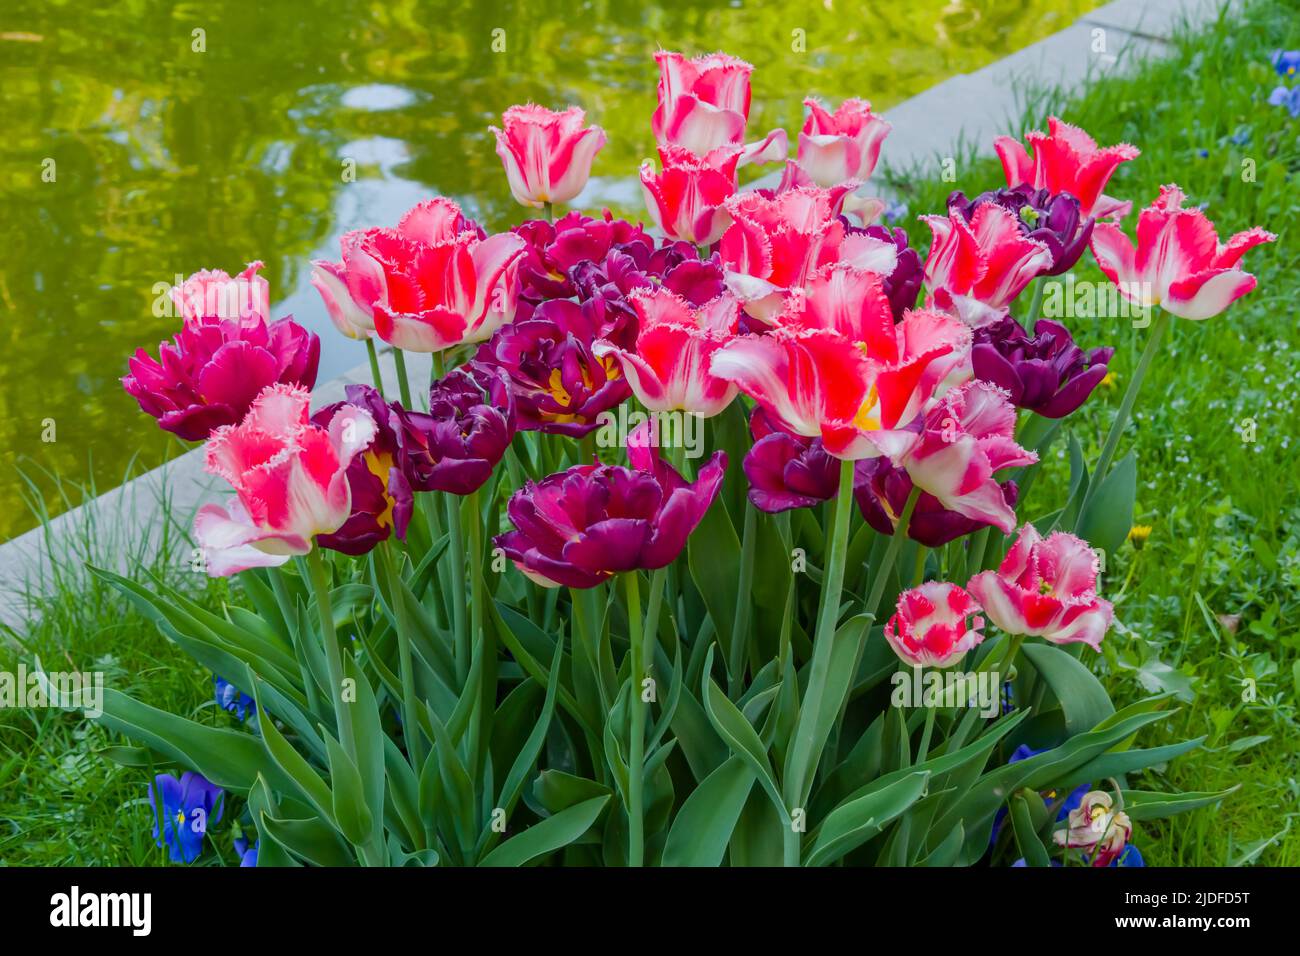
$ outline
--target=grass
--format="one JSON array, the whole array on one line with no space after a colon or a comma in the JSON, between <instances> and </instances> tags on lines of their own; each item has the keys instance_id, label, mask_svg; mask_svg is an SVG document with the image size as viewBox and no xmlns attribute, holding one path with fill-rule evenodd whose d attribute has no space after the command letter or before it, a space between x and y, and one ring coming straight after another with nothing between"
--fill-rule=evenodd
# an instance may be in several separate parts
<instances>
[{"instance_id":1,"label":"grass","mask_svg":"<svg viewBox=\"0 0 1300 956\"><path fill-rule=\"evenodd\" d=\"M1300 262L1291 227L1300 208L1300 122L1265 101L1278 82L1268 60L1274 49L1300 46L1300 20L1293 6L1257 1L1237 17L1177 38L1171 58L1146 63L1130 77L1102 79L1073 102L1048 89L1029 92L1021 130L1042 129L1051 113L1085 128L1103 145L1129 141L1143 150L1140 159L1122 166L1106 192L1145 207L1164 183L1178 182L1193 205L1202 203L1222 238L1259 223L1279 235L1277 242L1248 253L1243 267L1258 277L1258 288L1219 317L1203 322L1177 321L1147 377L1119 454L1136 451L1139 471L1136 522L1153 530L1140 552L1131 542L1110 558L1105 592L1116 604L1118 621L1096 666L1118 704L1158 691L1174 691L1182 709L1161 727L1170 740L1206 736L1205 746L1135 786L1210 792L1240 786L1220 807L1140 825L1137 837L1149 863L1169 865L1300 864L1297 699L1300 688L1300 521L1300 438L1296 432L1300 334L1294 316ZM1094 462L1147 333L1122 319L1065 319L1082 348L1115 345L1114 383L1098 390L1068 424ZM997 160L975 160L968 154L956 183L939 182L926 170L890 176L914 214L940 209L954 187L973 195L1004 181ZM1061 440L1022 517L1035 518L1061 500L1068 472ZM1076 279L1105 281L1087 254ZM929 242L928 229L918 223L908 229L921 248ZM1151 736L1143 746L1167 742Z\"/></svg>"},{"instance_id":2,"label":"grass","mask_svg":"<svg viewBox=\"0 0 1300 956\"><path fill-rule=\"evenodd\" d=\"M1122 167L1107 192L1146 205L1162 183L1177 181L1216 223L1222 236L1258 223L1280 234L1278 243L1248 253L1245 267L1260 278L1257 290L1220 317L1199 324L1178 320L1150 372L1120 453L1135 449L1139 463L1137 521L1154 529L1141 551L1130 545L1109 559L1106 592L1115 602L1119 621L1095 664L1118 704L1164 689L1176 693L1181 709L1160 730L1169 740L1206 736L1206 747L1130 784L1141 788L1211 791L1240 786L1219 808L1138 825L1136 840L1151 865L1300 864L1300 825L1292 825L1300 789L1296 755L1300 596L1300 440L1294 436L1300 339L1293 313L1299 262L1289 231L1299 206L1300 123L1265 101L1276 80L1267 61L1273 49L1300 47L1300 22L1293 9L1268 1L1251 3L1241 17L1178 39L1171 58L1145 64L1129 78L1106 78L1071 103L1048 89L1030 94L1022 129L1042 128L1049 112L1085 127L1102 143L1133 142L1143 157ZM0 710L0 862L28 864L160 864L164 855L152 845L146 771L118 767L95 754L109 742L98 726L57 711ZM13 670L19 658L106 671L107 682L160 707L218 724L231 720L212 703L210 676L114 594L78 570L84 560L106 561L130 542L104 542L90 532L57 561L51 596L34 604L32 625L0 648L0 669ZM1115 385L1099 390L1069 424L1093 461L1146 335L1116 319L1070 322L1082 346L1116 345ZM941 182L926 170L893 177L913 214L941 210L948 190L959 188L972 195L1002 182L997 162L966 157L957 183ZM1066 464L1054 456L1032 495L1028 517L1060 498ZM200 601L214 609L230 597L225 583L188 575ZM212 828L217 856L231 862L229 819ZM147 560L149 570L174 579L182 570ZM1084 264L1078 278L1101 280L1095 266ZM1254 163L1254 182L1242 181L1244 160ZM913 237L924 249L929 235L913 223Z\"/></svg>"}]
</instances>

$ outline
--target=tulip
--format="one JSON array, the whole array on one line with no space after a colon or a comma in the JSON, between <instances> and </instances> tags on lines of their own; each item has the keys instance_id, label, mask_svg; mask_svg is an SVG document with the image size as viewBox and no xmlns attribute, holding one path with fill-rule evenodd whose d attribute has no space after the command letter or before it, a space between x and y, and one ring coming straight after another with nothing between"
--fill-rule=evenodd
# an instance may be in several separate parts
<instances>
[{"instance_id":1,"label":"tulip","mask_svg":"<svg viewBox=\"0 0 1300 956\"><path fill-rule=\"evenodd\" d=\"M699 471L696 480L690 483L658 457L643 428L628 438L629 467L589 464L576 466L535 483L530 481L511 497L506 510L516 529L493 539L524 575L544 587L590 588L625 570L663 568L676 559L719 491L726 465L726 453L717 451Z\"/></svg>"},{"instance_id":2,"label":"tulip","mask_svg":"<svg viewBox=\"0 0 1300 956\"><path fill-rule=\"evenodd\" d=\"M961 191L951 192L947 202L948 209L958 211L967 222L971 221L976 210L983 204L989 203L1005 208L1014 218L1022 236L1045 244L1051 252L1051 263L1043 269L1042 275L1061 275L1073 267L1087 247L1094 227L1094 220L1081 215L1079 200L1067 193L1052 194L1044 188L1036 190L1027 184L983 193L969 201Z\"/></svg>"},{"instance_id":3,"label":"tulip","mask_svg":"<svg viewBox=\"0 0 1300 956\"><path fill-rule=\"evenodd\" d=\"M614 218L608 210L604 210L601 218L592 218L574 210L552 223L543 219L526 221L512 230L525 240L525 249L520 261L519 274L520 288L518 318L527 318L536 305L548 299L573 297L580 293L571 272L581 265L603 270L610 253L619 252L632 257L643 268L656 249L656 241L641 225Z\"/></svg>"},{"instance_id":4,"label":"tulip","mask_svg":"<svg viewBox=\"0 0 1300 956\"><path fill-rule=\"evenodd\" d=\"M1029 465L1037 461L1037 455L1020 447L1014 440L1016 413L1003 391L985 382L973 381L946 393L926 414L920 441L895 461L907 470L915 485L934 496L946 508L979 522L994 525L1006 533L1014 531L1016 517L994 475L1003 468Z\"/></svg>"},{"instance_id":5,"label":"tulip","mask_svg":"<svg viewBox=\"0 0 1300 956\"><path fill-rule=\"evenodd\" d=\"M790 434L773 425L762 408L758 406L750 415L750 429L754 443L742 462L742 467L750 485L747 498L757 508L769 514L798 508L810 507L835 496L840 468L838 462L826 452L821 440Z\"/></svg>"},{"instance_id":6,"label":"tulip","mask_svg":"<svg viewBox=\"0 0 1300 956\"><path fill-rule=\"evenodd\" d=\"M651 163L642 164L640 175L647 209L658 226L669 238L683 240L699 245L711 245L719 239L732 220L725 204L737 191L736 169L740 154L735 148L721 147L700 157L678 146L660 147L661 171L657 175Z\"/></svg>"},{"instance_id":7,"label":"tulip","mask_svg":"<svg viewBox=\"0 0 1300 956\"><path fill-rule=\"evenodd\" d=\"M534 104L511 106L503 115L503 129L490 127L496 138L496 150L504 165L511 192L516 201L526 206L537 208L550 204L569 202L580 193L588 181L594 156L606 143L606 133L598 126L584 127L585 111L575 106L561 112L555 112Z\"/></svg>"},{"instance_id":8,"label":"tulip","mask_svg":"<svg viewBox=\"0 0 1300 956\"><path fill-rule=\"evenodd\" d=\"M1092 850L1091 866L1108 868L1123 853L1132 833L1131 819L1122 811L1114 811L1111 796L1103 791L1092 791L1083 795L1077 808L1069 811L1067 828L1055 831L1053 837L1058 846Z\"/></svg>"},{"instance_id":9,"label":"tulip","mask_svg":"<svg viewBox=\"0 0 1300 956\"><path fill-rule=\"evenodd\" d=\"M989 324L1007 312L1008 307L1030 281L1051 265L1052 253L1047 244L1021 235L1017 217L999 205L987 203L976 208L969 223L959 211L950 210L948 216L925 216L919 217L931 227L933 240L925 266L925 283L930 292L927 303L959 317L973 327Z\"/></svg>"},{"instance_id":10,"label":"tulip","mask_svg":"<svg viewBox=\"0 0 1300 956\"><path fill-rule=\"evenodd\" d=\"M648 410L657 412L679 410L709 418L720 413L738 393L734 383L709 374L710 357L737 334L739 303L727 293L697 309L668 288L636 289L628 298L637 312L639 327L634 350L621 348L607 340L598 340L591 349L598 358L616 358L633 393Z\"/></svg>"},{"instance_id":11,"label":"tulip","mask_svg":"<svg viewBox=\"0 0 1300 956\"><path fill-rule=\"evenodd\" d=\"M193 274L177 288L173 288L171 294L173 302L185 322L211 317L230 320L246 320L255 316L265 320L269 315L269 282L257 273L265 266L261 261L255 261L233 278L222 270L202 270Z\"/></svg>"},{"instance_id":12,"label":"tulip","mask_svg":"<svg viewBox=\"0 0 1300 956\"><path fill-rule=\"evenodd\" d=\"M142 411L156 419L160 427L187 441L203 441L214 429L241 421L262 389L275 383L310 389L316 381L320 349L319 338L287 317L268 324L259 313L242 318L225 320L214 315L187 318L171 343L160 343L158 360L140 348L128 362L129 374L120 380L126 392L136 399Z\"/></svg>"},{"instance_id":13,"label":"tulip","mask_svg":"<svg viewBox=\"0 0 1300 956\"><path fill-rule=\"evenodd\" d=\"M955 584L936 581L928 581L899 595L895 613L885 625L883 631L886 641L903 662L915 667L946 667L955 663L983 641L983 619L978 615L979 607L967 592Z\"/></svg>"},{"instance_id":14,"label":"tulip","mask_svg":"<svg viewBox=\"0 0 1300 956\"><path fill-rule=\"evenodd\" d=\"M582 305L566 300L554 300L542 304L528 321L516 322L499 330L476 354L476 365L504 370L515 405L519 429L582 437L600 426L600 414L618 405L632 393L616 357L597 357L592 350L596 339L608 337L609 328L601 328L596 320L599 310L591 301Z\"/></svg>"},{"instance_id":15,"label":"tulip","mask_svg":"<svg viewBox=\"0 0 1300 956\"><path fill-rule=\"evenodd\" d=\"M901 321L905 313L915 307L924 278L922 261L916 249L910 247L906 230L900 227L890 228L878 225L862 227L852 226L845 217L841 217L849 234L862 234L881 241L892 243L895 247L895 265L890 272L881 272L883 290L889 301L894 320Z\"/></svg>"},{"instance_id":16,"label":"tulip","mask_svg":"<svg viewBox=\"0 0 1300 956\"><path fill-rule=\"evenodd\" d=\"M915 484L905 469L895 465L885 457L859 461L856 466L854 493L858 506L868 524L879 534L893 535ZM936 548L989 525L987 521L969 517L947 508L932 494L920 492L907 526L907 537L927 547ZM1016 482L1008 480L998 485L1008 509L1014 508L1019 493Z\"/></svg>"},{"instance_id":17,"label":"tulip","mask_svg":"<svg viewBox=\"0 0 1300 956\"><path fill-rule=\"evenodd\" d=\"M816 185L827 188L849 180L864 182L870 177L877 163L882 143L892 128L882 117L872 113L870 103L859 99L846 99L832 115L815 99L809 98L803 102L810 110L798 139L798 163Z\"/></svg>"},{"instance_id":18,"label":"tulip","mask_svg":"<svg viewBox=\"0 0 1300 956\"><path fill-rule=\"evenodd\" d=\"M769 325L776 321L793 292L802 289L825 267L842 264L887 275L893 271L898 258L894 242L850 228L840 214L843 200L856 184L847 182L834 189L802 187L771 195L748 191L726 202L728 212L735 221L723 234L719 248L729 290L741 300L747 313L758 321Z\"/></svg>"},{"instance_id":19,"label":"tulip","mask_svg":"<svg viewBox=\"0 0 1300 956\"><path fill-rule=\"evenodd\" d=\"M486 482L508 447L515 431L514 403L502 371L462 367L449 373L432 386L428 414L399 408L394 415L402 470L413 488L422 491L441 491L459 495L471 494ZM495 390L484 386L495 377L499 378Z\"/></svg>"},{"instance_id":20,"label":"tulip","mask_svg":"<svg viewBox=\"0 0 1300 956\"><path fill-rule=\"evenodd\" d=\"M680 148L702 157L721 147L738 147L737 161L742 165L783 160L789 147L784 129L773 130L760 142L745 147L744 141L751 100L750 79L753 66L721 52L687 60L682 54L660 50L654 55L660 70L657 107L652 119L652 127L659 149Z\"/></svg>"},{"instance_id":21,"label":"tulip","mask_svg":"<svg viewBox=\"0 0 1300 956\"><path fill-rule=\"evenodd\" d=\"M202 852L203 840L210 826L220 821L224 808L224 791L197 772L185 771L178 780L173 774L160 774L155 777L148 798L154 817L153 837L158 848L167 847L169 859L174 863L193 863Z\"/></svg>"},{"instance_id":22,"label":"tulip","mask_svg":"<svg viewBox=\"0 0 1300 956\"><path fill-rule=\"evenodd\" d=\"M1057 531L1044 540L1033 525L1027 523L997 570L980 572L966 586L980 603L993 623L1011 635L1039 636L1054 644L1084 642L1097 649L1113 619L1113 609L1110 603L1097 596L1096 587L1099 565L1095 552L1083 541L1071 534Z\"/></svg>"},{"instance_id":23,"label":"tulip","mask_svg":"<svg viewBox=\"0 0 1300 956\"><path fill-rule=\"evenodd\" d=\"M1032 159L1023 144L1005 135L996 139L994 145L1004 170L1008 186L1015 187L1026 183L1036 189L1046 189L1053 195L1068 193L1079 200L1082 216L1096 219L1121 218L1131 209L1131 204L1101 194L1119 164L1138 158L1140 150L1126 143L1100 149L1087 132L1049 116L1047 134L1037 131L1028 133L1025 138L1035 152Z\"/></svg>"},{"instance_id":24,"label":"tulip","mask_svg":"<svg viewBox=\"0 0 1300 956\"><path fill-rule=\"evenodd\" d=\"M1013 405L1051 419L1064 418L1080 407L1107 374L1114 348L1098 348L1085 352L1076 345L1067 327L1049 320L1037 320L1032 338L1012 317L1005 316L996 322L977 330L971 358L975 377L1004 389Z\"/></svg>"},{"instance_id":25,"label":"tulip","mask_svg":"<svg viewBox=\"0 0 1300 956\"><path fill-rule=\"evenodd\" d=\"M311 283L320 296L328 314L335 327L349 339L368 339L374 334L374 304L385 292L384 272L377 261L363 250L365 239L380 230L354 230L346 233L340 239L342 260L338 263L326 260L312 260Z\"/></svg>"},{"instance_id":26,"label":"tulip","mask_svg":"<svg viewBox=\"0 0 1300 956\"><path fill-rule=\"evenodd\" d=\"M345 470L351 497L351 514L336 532L318 535L317 542L321 547L353 555L365 554L393 534L403 540L414 506L412 489L403 468L399 466L399 438L394 420L403 410L399 404L385 402L380 393L370 386L355 384L346 388L347 406L364 409L374 421L376 429L374 439L364 451L354 457ZM312 417L312 423L327 430L335 415L345 407L345 403L335 403L319 410Z\"/></svg>"},{"instance_id":27,"label":"tulip","mask_svg":"<svg viewBox=\"0 0 1300 956\"><path fill-rule=\"evenodd\" d=\"M195 534L212 576L227 576L250 567L283 565L291 556L310 553L313 536L337 531L351 515L351 492L346 472L354 457L372 442L378 429L370 412L347 403L339 407L325 428L308 421L309 394L305 388L273 384L260 394L240 424L224 426L213 432L206 445L206 471L227 480L237 494L227 508L212 504L201 507L195 520Z\"/></svg>"},{"instance_id":28,"label":"tulip","mask_svg":"<svg viewBox=\"0 0 1300 956\"><path fill-rule=\"evenodd\" d=\"M1274 241L1276 236L1257 226L1233 235L1226 244L1220 244L1215 227L1200 209L1182 209L1184 195L1177 185L1162 186L1157 200L1139 215L1136 248L1119 227L1105 222L1096 226L1091 245L1099 266L1127 300L1145 306L1158 305L1172 315L1188 319L1205 319L1222 313L1232 302L1254 289L1256 278L1237 267L1244 253L1256 245Z\"/></svg>"}]
</instances>

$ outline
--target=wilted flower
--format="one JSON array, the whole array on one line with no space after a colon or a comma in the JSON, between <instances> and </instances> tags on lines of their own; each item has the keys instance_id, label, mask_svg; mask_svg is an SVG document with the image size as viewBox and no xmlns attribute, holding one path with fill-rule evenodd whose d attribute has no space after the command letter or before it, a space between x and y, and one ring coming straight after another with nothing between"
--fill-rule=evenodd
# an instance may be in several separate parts
<instances>
[{"instance_id":1,"label":"wilted flower","mask_svg":"<svg viewBox=\"0 0 1300 956\"><path fill-rule=\"evenodd\" d=\"M1089 849L1093 867L1107 867L1120 856L1132 834L1131 820L1123 811L1114 811L1112 798L1105 791L1092 791L1083 795L1077 808L1069 812L1067 828L1053 832L1054 840L1060 846Z\"/></svg>"},{"instance_id":2,"label":"wilted flower","mask_svg":"<svg viewBox=\"0 0 1300 956\"><path fill-rule=\"evenodd\" d=\"M893 535L914 485L906 469L893 464L888 458L879 457L856 462L854 493L859 508L868 524L880 534ZM919 495L908 524L907 533L909 538L932 549L987 526L992 522L968 516L947 508L933 495L924 491ZM1019 489L1014 481L1008 480L998 484L1007 509L1014 509Z\"/></svg>"},{"instance_id":3,"label":"wilted flower","mask_svg":"<svg viewBox=\"0 0 1300 956\"><path fill-rule=\"evenodd\" d=\"M1055 321L1038 320L1032 337L1011 316L1005 316L995 322L976 331L971 357L975 377L1004 389L1013 405L1051 419L1063 418L1079 408L1106 375L1114 348L1104 347L1085 352L1076 345L1068 329Z\"/></svg>"},{"instance_id":4,"label":"wilted flower","mask_svg":"<svg viewBox=\"0 0 1300 956\"><path fill-rule=\"evenodd\" d=\"M947 199L948 210L957 209L969 223L980 205L991 203L1002 207L1014 216L1022 235L1047 246L1051 254L1051 262L1040 274L1047 275L1061 275L1073 267L1087 247L1094 225L1093 219L1082 216L1079 200L1067 192L1053 194L1045 189L1035 189L1028 184L1023 185L988 191L968 200L962 191L954 191Z\"/></svg>"},{"instance_id":5,"label":"wilted flower","mask_svg":"<svg viewBox=\"0 0 1300 956\"><path fill-rule=\"evenodd\" d=\"M798 139L798 163L814 183L822 187L830 187L849 180L866 181L874 171L882 144L892 126L880 116L872 113L870 103L860 99L847 99L831 114L815 98L807 98L803 103L810 110Z\"/></svg>"},{"instance_id":6,"label":"wilted flower","mask_svg":"<svg viewBox=\"0 0 1300 956\"><path fill-rule=\"evenodd\" d=\"M770 514L797 508L809 507L835 496L840 470L838 461L827 453L820 439L794 435L775 427L761 407L756 407L750 415L750 429L754 442L741 464L749 483L748 500L756 507Z\"/></svg>"},{"instance_id":7,"label":"wilted flower","mask_svg":"<svg viewBox=\"0 0 1300 956\"><path fill-rule=\"evenodd\" d=\"M211 576L226 576L250 567L283 565L291 556L310 553L313 536L337 531L351 515L351 494L346 472L354 457L371 443L378 427L369 412L352 405L341 405L325 428L308 420L309 393L304 389L276 384L261 392L240 424L224 426L213 433L206 446L206 471L225 479L237 492L227 508L212 503L201 507L195 521L195 534Z\"/></svg>"},{"instance_id":8,"label":"wilted flower","mask_svg":"<svg viewBox=\"0 0 1300 956\"><path fill-rule=\"evenodd\" d=\"M490 127L496 138L496 150L504 165L511 192L516 201L526 206L539 207L546 203L567 203L579 194L589 179L593 160L606 141L604 130L597 126L584 128L585 112L576 106L561 112L555 112L534 104L511 106L503 115L503 129Z\"/></svg>"},{"instance_id":9,"label":"wilted flower","mask_svg":"<svg viewBox=\"0 0 1300 956\"><path fill-rule=\"evenodd\" d=\"M402 540L415 506L411 486L398 460L399 445L395 419L403 410L399 404L386 402L378 390L363 384L352 384L346 390L347 403L336 403L322 408L311 417L315 425L327 430L334 416L346 407L365 409L375 423L375 437L367 448L353 458L345 470L351 494L351 510L347 520L334 532L317 535L317 543L322 547L352 555L366 554L393 534Z\"/></svg>"},{"instance_id":10,"label":"wilted flower","mask_svg":"<svg viewBox=\"0 0 1300 956\"><path fill-rule=\"evenodd\" d=\"M726 465L726 453L718 451L700 469L693 484L661 460L649 440L649 429L644 426L627 439L630 467L593 464L576 466L535 483L530 481L511 497L506 511L517 530L495 537L495 542L526 576L544 586L591 587L622 571L661 568L674 561L719 491Z\"/></svg>"},{"instance_id":11,"label":"wilted flower","mask_svg":"<svg viewBox=\"0 0 1300 956\"><path fill-rule=\"evenodd\" d=\"M1237 265L1245 252L1256 245L1274 241L1276 236L1257 226L1233 235L1226 244L1220 244L1215 227L1200 209L1182 209L1184 195L1177 185L1162 186L1157 200L1139 214L1136 246L1116 224L1100 223L1096 228L1090 245L1101 269L1127 300L1146 307L1157 305L1173 315L1188 319L1205 319L1223 312L1232 302L1251 291L1256 285L1255 277L1240 270Z\"/></svg>"},{"instance_id":12,"label":"wilted flower","mask_svg":"<svg viewBox=\"0 0 1300 956\"><path fill-rule=\"evenodd\" d=\"M1141 151L1128 144L1099 148L1094 140L1081 129L1061 121L1055 117L1048 117L1048 134L1036 131L1028 133L1025 138L1034 151L1032 159L1024 146L1012 137L1004 136L996 138L994 146L1003 166L1008 186L1030 185L1036 189L1046 189L1052 194L1069 193L1080 201L1081 215L1095 219L1123 217L1131 209L1131 203L1119 201L1101 194L1119 164L1139 157Z\"/></svg>"},{"instance_id":13,"label":"wilted flower","mask_svg":"<svg viewBox=\"0 0 1300 956\"><path fill-rule=\"evenodd\" d=\"M224 806L224 791L196 772L185 771L179 779L170 774L158 774L149 790L149 802L154 814L153 836L157 847L167 846L170 861L176 863L192 863L201 854L204 837L210 826L220 820ZM162 802L161 810L158 805L159 797Z\"/></svg>"},{"instance_id":14,"label":"wilted flower","mask_svg":"<svg viewBox=\"0 0 1300 956\"><path fill-rule=\"evenodd\" d=\"M214 674L214 695L216 704L223 710L235 715L239 721L243 721L256 713L256 705L254 699L241 691L223 677Z\"/></svg>"},{"instance_id":15,"label":"wilted flower","mask_svg":"<svg viewBox=\"0 0 1300 956\"><path fill-rule=\"evenodd\" d=\"M902 661L915 667L948 667L983 641L983 620L978 614L980 608L966 591L954 584L936 581L928 581L899 595L895 613L884 626L883 633L887 642Z\"/></svg>"},{"instance_id":16,"label":"wilted flower","mask_svg":"<svg viewBox=\"0 0 1300 956\"><path fill-rule=\"evenodd\" d=\"M1099 565L1095 552L1083 541L1071 534L1057 531L1044 540L1032 524L1026 523L997 570L976 573L966 585L994 623L1009 634L1039 636L1054 644L1085 642L1097 650L1113 619L1113 605L1097 596L1096 587Z\"/></svg>"},{"instance_id":17,"label":"wilted flower","mask_svg":"<svg viewBox=\"0 0 1300 956\"><path fill-rule=\"evenodd\" d=\"M509 446L515 430L514 399L503 372L497 370L461 367L449 373L432 386L429 413L400 409L394 414L402 471L413 488L422 491L441 491L461 495L471 494L485 483Z\"/></svg>"}]
</instances>

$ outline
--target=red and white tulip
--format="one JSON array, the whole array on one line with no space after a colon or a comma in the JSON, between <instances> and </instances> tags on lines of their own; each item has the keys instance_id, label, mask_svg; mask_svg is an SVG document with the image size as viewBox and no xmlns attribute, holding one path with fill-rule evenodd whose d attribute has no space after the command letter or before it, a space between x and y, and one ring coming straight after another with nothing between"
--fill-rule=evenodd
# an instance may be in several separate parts
<instances>
[{"instance_id":1,"label":"red and white tulip","mask_svg":"<svg viewBox=\"0 0 1300 956\"><path fill-rule=\"evenodd\" d=\"M660 147L661 171L657 173L649 161L641 167L640 174L646 207L657 225L669 238L688 241L700 245L711 245L719 239L732 221L725 203L737 193L736 169L740 156L738 148L720 147L701 157L683 147Z\"/></svg>"},{"instance_id":2,"label":"red and white tulip","mask_svg":"<svg viewBox=\"0 0 1300 956\"><path fill-rule=\"evenodd\" d=\"M1004 136L996 138L994 145L1010 187L1028 183L1036 189L1046 189L1054 195L1067 191L1080 201L1081 216L1097 218L1121 218L1129 212L1132 204L1103 195L1103 191L1118 166L1139 156L1141 150L1124 143L1102 148L1083 130L1049 116L1047 134L1037 131L1029 132L1025 138L1034 151L1032 158L1023 144L1011 137Z\"/></svg>"},{"instance_id":3,"label":"red and white tulip","mask_svg":"<svg viewBox=\"0 0 1300 956\"><path fill-rule=\"evenodd\" d=\"M870 102L858 99L846 99L832 114L815 98L807 98L804 103L810 110L798 139L798 164L816 185L828 188L848 180L867 181L874 171L884 139L891 130L891 124L872 112Z\"/></svg>"},{"instance_id":4,"label":"red and white tulip","mask_svg":"<svg viewBox=\"0 0 1300 956\"><path fill-rule=\"evenodd\" d=\"M915 667L946 667L955 663L983 641L983 618L978 615L979 606L966 591L954 584L937 581L928 581L899 595L895 613L884 626L883 633L886 640L902 661Z\"/></svg>"},{"instance_id":5,"label":"red and white tulip","mask_svg":"<svg viewBox=\"0 0 1300 956\"><path fill-rule=\"evenodd\" d=\"M585 112L576 106L559 113L534 104L511 106L503 115L503 128L491 127L496 139L496 150L504 165L511 192L516 201L526 206L540 208L546 203L567 203L576 197L588 183L595 154L606 144L606 134L600 126L584 127Z\"/></svg>"}]
</instances>

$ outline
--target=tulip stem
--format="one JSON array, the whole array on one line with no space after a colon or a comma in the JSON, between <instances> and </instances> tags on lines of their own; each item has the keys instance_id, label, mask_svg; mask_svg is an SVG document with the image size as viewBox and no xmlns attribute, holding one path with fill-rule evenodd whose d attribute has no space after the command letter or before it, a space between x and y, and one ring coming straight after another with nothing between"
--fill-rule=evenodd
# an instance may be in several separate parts
<instances>
[{"instance_id":1,"label":"tulip stem","mask_svg":"<svg viewBox=\"0 0 1300 956\"><path fill-rule=\"evenodd\" d=\"M449 582L454 588L451 598L452 623L455 642L455 662L457 677L462 686L467 678L471 666L472 648L466 622L464 576L458 573L457 562L465 561L465 555L461 516L461 498L447 492L444 496L446 506L449 534L449 544L446 556L449 562Z\"/></svg>"},{"instance_id":2,"label":"tulip stem","mask_svg":"<svg viewBox=\"0 0 1300 956\"><path fill-rule=\"evenodd\" d=\"M642 798L644 777L644 742L647 706L641 697L640 688L644 668L644 637L640 603L639 585L637 572L631 571L622 575L626 594L630 647L629 686L630 699L629 703L631 719L628 770L629 867L643 867L644 845Z\"/></svg>"},{"instance_id":3,"label":"tulip stem","mask_svg":"<svg viewBox=\"0 0 1300 956\"><path fill-rule=\"evenodd\" d=\"M399 394L403 407L409 410L414 410L412 403L408 375L403 350L399 348L394 348L393 353L399 388Z\"/></svg>"},{"instance_id":4,"label":"tulip stem","mask_svg":"<svg viewBox=\"0 0 1300 956\"><path fill-rule=\"evenodd\" d=\"M403 695L403 731L411 764L418 772L424 763L423 744L418 723L415 684L411 648L411 630L404 596L400 588L400 563L394 560L392 539L388 539L376 549L386 577L395 615L399 656L400 676Z\"/></svg>"},{"instance_id":5,"label":"tulip stem","mask_svg":"<svg viewBox=\"0 0 1300 956\"><path fill-rule=\"evenodd\" d=\"M1032 335L1038 317L1045 292L1046 278L1041 276L1034 280L1034 292L1029 309L1024 318L1024 328Z\"/></svg>"},{"instance_id":6,"label":"tulip stem","mask_svg":"<svg viewBox=\"0 0 1300 956\"><path fill-rule=\"evenodd\" d=\"M441 351L432 352L431 359L431 379L430 386L431 390L446 374L445 358Z\"/></svg>"},{"instance_id":7,"label":"tulip stem","mask_svg":"<svg viewBox=\"0 0 1300 956\"><path fill-rule=\"evenodd\" d=\"M1088 507L1097 489L1106 476L1131 413L1143 380L1171 320L1171 313L1161 310L1153 329L1122 399L1121 404L1113 421L1096 466L1089 480L1076 520L1076 531L1081 527L1087 515Z\"/></svg>"},{"instance_id":8,"label":"tulip stem","mask_svg":"<svg viewBox=\"0 0 1300 956\"><path fill-rule=\"evenodd\" d=\"M867 599L865 607L868 612L879 618L879 606L890 572L893 568L907 534L911 518L921 492L920 487L914 485L895 528L886 551L882 559L880 569L875 573L871 591Z\"/></svg>"},{"instance_id":9,"label":"tulip stem","mask_svg":"<svg viewBox=\"0 0 1300 956\"><path fill-rule=\"evenodd\" d=\"M370 368L375 389L379 392L381 398L385 398L377 351L373 337L366 337L366 344Z\"/></svg>"},{"instance_id":10,"label":"tulip stem","mask_svg":"<svg viewBox=\"0 0 1300 956\"><path fill-rule=\"evenodd\" d=\"M552 202L548 201L544 201L543 206L546 219L548 223L554 223L554 206Z\"/></svg>"},{"instance_id":11,"label":"tulip stem","mask_svg":"<svg viewBox=\"0 0 1300 956\"><path fill-rule=\"evenodd\" d=\"M470 642L479 642L482 656L480 712L475 730L477 737L471 750L481 762L487 755L486 744L490 737L491 721L495 708L495 691L497 679L496 647L489 639L489 632L484 626L483 533L479 493L478 489L468 496L471 518L469 530L469 556L471 601Z\"/></svg>"},{"instance_id":12,"label":"tulip stem","mask_svg":"<svg viewBox=\"0 0 1300 956\"><path fill-rule=\"evenodd\" d=\"M729 689L731 697L738 699L742 689L746 652L748 648L751 612L753 599L752 586L756 532L755 526L757 509L747 501L744 506L745 513L742 536L742 545L736 606L728 666L729 674Z\"/></svg>"},{"instance_id":13,"label":"tulip stem","mask_svg":"<svg viewBox=\"0 0 1300 956\"><path fill-rule=\"evenodd\" d=\"M345 753L356 763L356 746L350 711L341 698L344 676L340 647L334 624L330 591L330 576L320 552L319 546L314 546L305 557L316 598L330 684L329 696L336 720L336 728Z\"/></svg>"}]
</instances>

